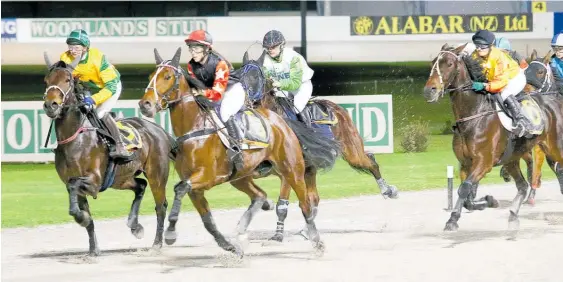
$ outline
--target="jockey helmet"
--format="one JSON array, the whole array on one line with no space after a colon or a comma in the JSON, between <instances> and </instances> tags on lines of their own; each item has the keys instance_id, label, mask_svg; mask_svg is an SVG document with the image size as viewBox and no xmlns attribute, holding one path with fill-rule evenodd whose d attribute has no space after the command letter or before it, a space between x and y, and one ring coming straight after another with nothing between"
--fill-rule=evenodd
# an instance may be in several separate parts
<instances>
[{"instance_id":1,"label":"jockey helmet","mask_svg":"<svg viewBox=\"0 0 563 282\"><path fill-rule=\"evenodd\" d=\"M489 46L493 44L495 40L495 35L491 32L487 30L479 30L473 35L472 40L474 44L478 46L481 45L489 45Z\"/></svg>"},{"instance_id":2,"label":"jockey helmet","mask_svg":"<svg viewBox=\"0 0 563 282\"><path fill-rule=\"evenodd\" d=\"M211 36L207 31L203 30L199 29L201 30L196 30L191 33L190 34L186 40L185 38L185 42L187 45L194 44L198 44L206 46L210 48L212 47L213 41L212 37Z\"/></svg>"},{"instance_id":3,"label":"jockey helmet","mask_svg":"<svg viewBox=\"0 0 563 282\"><path fill-rule=\"evenodd\" d=\"M551 43L551 46L554 47L563 47L563 32L561 32L553 36Z\"/></svg>"},{"instance_id":4,"label":"jockey helmet","mask_svg":"<svg viewBox=\"0 0 563 282\"><path fill-rule=\"evenodd\" d=\"M263 39L263 44L262 42L263 47L267 48L271 48L281 44L285 43L285 39L283 35L280 31L276 30L269 30L265 35Z\"/></svg>"},{"instance_id":5,"label":"jockey helmet","mask_svg":"<svg viewBox=\"0 0 563 282\"><path fill-rule=\"evenodd\" d=\"M498 48L503 49L508 51L512 51L511 45L508 39L504 38L505 37L501 37L495 40L495 46Z\"/></svg>"},{"instance_id":6,"label":"jockey helmet","mask_svg":"<svg viewBox=\"0 0 563 282\"><path fill-rule=\"evenodd\" d=\"M81 29L78 29L71 31L66 40L66 44L71 45L81 45L89 48L90 46L90 42L89 37L85 30Z\"/></svg>"}]
</instances>

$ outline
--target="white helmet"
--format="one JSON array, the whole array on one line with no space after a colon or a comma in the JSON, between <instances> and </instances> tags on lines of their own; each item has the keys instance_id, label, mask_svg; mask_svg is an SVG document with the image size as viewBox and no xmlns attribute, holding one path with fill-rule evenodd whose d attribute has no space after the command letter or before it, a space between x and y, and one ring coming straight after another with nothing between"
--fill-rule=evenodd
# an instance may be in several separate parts
<instances>
[{"instance_id":1,"label":"white helmet","mask_svg":"<svg viewBox=\"0 0 563 282\"><path fill-rule=\"evenodd\" d=\"M563 33L559 33L553 36L555 37L552 38L551 45L553 47L563 47Z\"/></svg>"}]
</instances>

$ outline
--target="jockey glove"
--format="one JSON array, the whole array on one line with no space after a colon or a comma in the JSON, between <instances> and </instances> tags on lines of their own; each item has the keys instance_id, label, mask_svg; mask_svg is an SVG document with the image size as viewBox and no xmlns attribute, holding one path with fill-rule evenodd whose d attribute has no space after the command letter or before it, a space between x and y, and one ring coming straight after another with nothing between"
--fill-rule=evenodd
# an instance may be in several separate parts
<instances>
[{"instance_id":1,"label":"jockey glove","mask_svg":"<svg viewBox=\"0 0 563 282\"><path fill-rule=\"evenodd\" d=\"M208 98L203 95L197 95L196 97L195 95L195 100L201 105L204 107L208 108L212 108L214 106L213 102L208 99Z\"/></svg>"},{"instance_id":2,"label":"jockey glove","mask_svg":"<svg viewBox=\"0 0 563 282\"><path fill-rule=\"evenodd\" d=\"M84 98L84 104L85 102L84 108L88 110L92 110L94 107L96 103L95 102L90 96L88 96Z\"/></svg>"},{"instance_id":3,"label":"jockey glove","mask_svg":"<svg viewBox=\"0 0 563 282\"><path fill-rule=\"evenodd\" d=\"M485 89L485 86L483 82L473 82L472 87L475 91L480 91Z\"/></svg>"}]
</instances>

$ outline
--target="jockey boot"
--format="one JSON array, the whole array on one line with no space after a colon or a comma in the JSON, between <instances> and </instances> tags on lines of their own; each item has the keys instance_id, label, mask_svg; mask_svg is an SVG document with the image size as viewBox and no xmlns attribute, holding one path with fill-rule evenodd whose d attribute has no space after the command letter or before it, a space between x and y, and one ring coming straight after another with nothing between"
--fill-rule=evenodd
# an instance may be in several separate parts
<instances>
[{"instance_id":1,"label":"jockey boot","mask_svg":"<svg viewBox=\"0 0 563 282\"><path fill-rule=\"evenodd\" d=\"M240 147L240 144L242 140L242 135L235 122L234 117L231 117L225 124L228 134L236 141L232 142L230 150L227 151L227 154L231 162L233 162L237 171L244 169L244 164L242 156L242 151Z\"/></svg>"},{"instance_id":2,"label":"jockey boot","mask_svg":"<svg viewBox=\"0 0 563 282\"><path fill-rule=\"evenodd\" d=\"M304 110L297 114L297 115L300 121L305 124L308 128L311 128L311 123L312 123L310 118L308 114L307 114L305 110Z\"/></svg>"},{"instance_id":3,"label":"jockey boot","mask_svg":"<svg viewBox=\"0 0 563 282\"><path fill-rule=\"evenodd\" d=\"M522 109L520 105L514 96L510 95L505 99L504 103L507 108L510 112L511 117L512 116L514 124L513 133L520 137L524 136L528 131L528 121L526 117L522 113Z\"/></svg>"},{"instance_id":4,"label":"jockey boot","mask_svg":"<svg viewBox=\"0 0 563 282\"><path fill-rule=\"evenodd\" d=\"M102 119L108 130L110 134L114 139L115 143L110 148L110 152L109 154L111 158L124 160L129 158L133 154L126 150L124 144L121 142L119 130L114 119L113 119L112 115L108 113Z\"/></svg>"}]
</instances>

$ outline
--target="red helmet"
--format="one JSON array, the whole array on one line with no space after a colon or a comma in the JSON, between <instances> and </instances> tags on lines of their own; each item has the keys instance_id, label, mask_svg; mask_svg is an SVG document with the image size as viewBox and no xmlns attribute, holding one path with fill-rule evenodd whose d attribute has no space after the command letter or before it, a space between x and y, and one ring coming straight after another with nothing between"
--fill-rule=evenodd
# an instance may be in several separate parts
<instances>
[{"instance_id":1,"label":"red helmet","mask_svg":"<svg viewBox=\"0 0 563 282\"><path fill-rule=\"evenodd\" d=\"M195 43L201 44L210 47L212 47L213 41L211 36L207 31L203 30L198 30L194 31L189 35L187 39L185 39L186 44Z\"/></svg>"}]
</instances>

